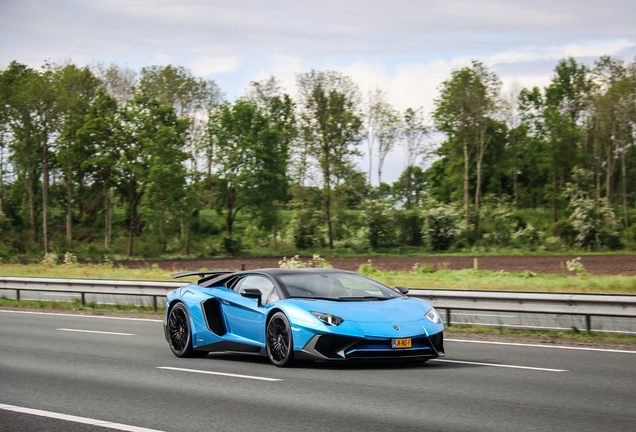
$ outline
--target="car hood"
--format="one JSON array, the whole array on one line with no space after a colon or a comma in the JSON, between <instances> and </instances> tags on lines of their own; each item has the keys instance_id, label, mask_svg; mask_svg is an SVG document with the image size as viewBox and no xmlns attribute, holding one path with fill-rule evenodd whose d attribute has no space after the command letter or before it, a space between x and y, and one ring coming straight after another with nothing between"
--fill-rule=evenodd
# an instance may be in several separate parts
<instances>
[{"instance_id":1,"label":"car hood","mask_svg":"<svg viewBox=\"0 0 636 432\"><path fill-rule=\"evenodd\" d=\"M320 300L310 301L303 300L309 310L319 311L339 316L351 324L356 324L364 334L368 336L391 337L402 337L422 333L426 322L425 314L431 306L422 300L404 297L389 300L377 301L360 301L350 302L344 301L340 302Z\"/></svg>"}]
</instances>

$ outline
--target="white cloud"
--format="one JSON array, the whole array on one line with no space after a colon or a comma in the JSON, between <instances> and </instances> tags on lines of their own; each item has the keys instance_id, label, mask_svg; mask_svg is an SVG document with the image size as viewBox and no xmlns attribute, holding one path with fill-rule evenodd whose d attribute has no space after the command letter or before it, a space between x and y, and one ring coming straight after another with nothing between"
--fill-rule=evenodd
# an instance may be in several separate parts
<instances>
[{"instance_id":1,"label":"white cloud","mask_svg":"<svg viewBox=\"0 0 636 432\"><path fill-rule=\"evenodd\" d=\"M205 57L190 63L190 68L195 75L206 76L237 71L240 67L240 62L238 57Z\"/></svg>"}]
</instances>

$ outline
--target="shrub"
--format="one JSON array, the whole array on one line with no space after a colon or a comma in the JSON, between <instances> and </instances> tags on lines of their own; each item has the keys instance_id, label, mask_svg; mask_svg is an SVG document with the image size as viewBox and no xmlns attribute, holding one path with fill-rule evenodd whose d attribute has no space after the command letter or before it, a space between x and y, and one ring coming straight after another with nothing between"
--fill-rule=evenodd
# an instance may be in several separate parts
<instances>
[{"instance_id":1,"label":"shrub","mask_svg":"<svg viewBox=\"0 0 636 432\"><path fill-rule=\"evenodd\" d=\"M232 256L238 256L243 248L241 239L235 236L223 236L223 247L226 253Z\"/></svg>"},{"instance_id":2,"label":"shrub","mask_svg":"<svg viewBox=\"0 0 636 432\"><path fill-rule=\"evenodd\" d=\"M59 257L56 253L47 253L41 261L41 264L46 265L57 265Z\"/></svg>"},{"instance_id":3,"label":"shrub","mask_svg":"<svg viewBox=\"0 0 636 432\"><path fill-rule=\"evenodd\" d=\"M280 268L292 269L309 268L332 268L332 265L328 261L316 254L309 260L303 263L298 255L288 259L285 256L278 264Z\"/></svg>"},{"instance_id":4,"label":"shrub","mask_svg":"<svg viewBox=\"0 0 636 432\"><path fill-rule=\"evenodd\" d=\"M358 273L365 276L372 276L376 275L381 272L380 271L380 270L373 266L372 262L370 258L367 263L363 264L360 265L357 271L357 273Z\"/></svg>"},{"instance_id":5,"label":"shrub","mask_svg":"<svg viewBox=\"0 0 636 432\"><path fill-rule=\"evenodd\" d=\"M584 277L588 275L588 273L586 269L582 263L580 257L577 257L576 259L570 260L566 262L566 268L570 271L576 274L577 276Z\"/></svg>"},{"instance_id":6,"label":"shrub","mask_svg":"<svg viewBox=\"0 0 636 432\"><path fill-rule=\"evenodd\" d=\"M423 221L421 213L416 210L403 210L395 213L394 223L397 231L396 235L397 241L400 245L417 246L421 246L423 243L422 229L421 229Z\"/></svg>"},{"instance_id":7,"label":"shrub","mask_svg":"<svg viewBox=\"0 0 636 432\"><path fill-rule=\"evenodd\" d=\"M370 200L365 203L362 212L366 230L366 238L371 248L376 248L387 245L392 237L392 212L386 202L379 200Z\"/></svg>"},{"instance_id":8,"label":"shrub","mask_svg":"<svg viewBox=\"0 0 636 432\"><path fill-rule=\"evenodd\" d=\"M589 170L575 168L572 172L573 182L566 184L566 194L570 200L569 207L573 209L570 221L573 228L576 233L575 240L576 245L580 247L586 247L598 249L603 247L616 248L620 243L620 224L607 199L596 200L592 199L584 188L594 174Z\"/></svg>"},{"instance_id":9,"label":"shrub","mask_svg":"<svg viewBox=\"0 0 636 432\"><path fill-rule=\"evenodd\" d=\"M422 212L423 223L422 230L423 237L432 250L436 251L449 249L461 232L460 225L460 218L455 208L451 205L443 204L431 199L426 204L426 208Z\"/></svg>"}]
</instances>

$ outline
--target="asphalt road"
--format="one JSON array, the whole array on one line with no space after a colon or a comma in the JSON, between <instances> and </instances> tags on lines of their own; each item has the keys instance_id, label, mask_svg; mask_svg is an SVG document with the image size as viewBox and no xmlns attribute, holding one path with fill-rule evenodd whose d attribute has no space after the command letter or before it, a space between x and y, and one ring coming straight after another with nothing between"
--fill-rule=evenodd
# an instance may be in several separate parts
<instances>
[{"instance_id":1,"label":"asphalt road","mask_svg":"<svg viewBox=\"0 0 636 432\"><path fill-rule=\"evenodd\" d=\"M636 422L636 352L525 346L453 340L446 341L447 358L419 365L398 363L361 363L353 364L305 363L290 369L278 369L259 357L222 354L200 359L178 359L169 352L159 321L0 311L0 431L93 431L117 430L205 431L524 431L632 431Z\"/></svg>"}]
</instances>

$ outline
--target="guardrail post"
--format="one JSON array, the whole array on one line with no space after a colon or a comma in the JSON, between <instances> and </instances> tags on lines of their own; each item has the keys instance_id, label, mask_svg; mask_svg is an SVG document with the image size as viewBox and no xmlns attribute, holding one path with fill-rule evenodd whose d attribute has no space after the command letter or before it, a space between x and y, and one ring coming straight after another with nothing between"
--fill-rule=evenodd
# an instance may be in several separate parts
<instances>
[{"instance_id":1,"label":"guardrail post","mask_svg":"<svg viewBox=\"0 0 636 432\"><path fill-rule=\"evenodd\" d=\"M157 297L155 296L153 296L153 309L156 313L157 309Z\"/></svg>"},{"instance_id":2,"label":"guardrail post","mask_svg":"<svg viewBox=\"0 0 636 432\"><path fill-rule=\"evenodd\" d=\"M16 301L19 302L20 300L20 290L18 289L16 289Z\"/></svg>"},{"instance_id":3,"label":"guardrail post","mask_svg":"<svg viewBox=\"0 0 636 432\"><path fill-rule=\"evenodd\" d=\"M451 310L452 309L448 308L446 310L446 326L450 326L451 324Z\"/></svg>"},{"instance_id":4,"label":"guardrail post","mask_svg":"<svg viewBox=\"0 0 636 432\"><path fill-rule=\"evenodd\" d=\"M590 315L586 315L585 318L586 325L586 329L588 333L591 332L591 317Z\"/></svg>"},{"instance_id":5,"label":"guardrail post","mask_svg":"<svg viewBox=\"0 0 636 432\"><path fill-rule=\"evenodd\" d=\"M81 294L81 306L85 306L85 294L83 291Z\"/></svg>"}]
</instances>

